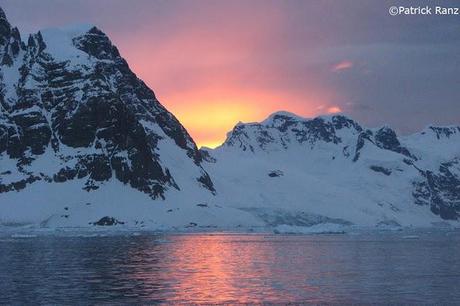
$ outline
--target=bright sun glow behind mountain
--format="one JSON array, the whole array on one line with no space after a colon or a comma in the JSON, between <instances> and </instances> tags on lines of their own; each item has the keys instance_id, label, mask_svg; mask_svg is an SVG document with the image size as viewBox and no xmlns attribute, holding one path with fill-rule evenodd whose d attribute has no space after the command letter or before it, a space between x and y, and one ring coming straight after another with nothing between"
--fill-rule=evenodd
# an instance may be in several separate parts
<instances>
[{"instance_id":1,"label":"bright sun glow behind mountain","mask_svg":"<svg viewBox=\"0 0 460 306\"><path fill-rule=\"evenodd\" d=\"M321 114L336 113L341 111L339 107L327 103L328 98L321 98L319 94L309 94L307 101L300 101L298 97L290 95L270 91L265 92L239 90L235 88L228 87L223 89L205 91L199 90L187 92L170 93L163 97L159 95L160 100L180 121L187 129L199 147L203 146L213 148L223 144L227 134L239 122L254 122L263 120L272 113L282 109L290 111L306 117L315 116Z\"/></svg>"}]
</instances>

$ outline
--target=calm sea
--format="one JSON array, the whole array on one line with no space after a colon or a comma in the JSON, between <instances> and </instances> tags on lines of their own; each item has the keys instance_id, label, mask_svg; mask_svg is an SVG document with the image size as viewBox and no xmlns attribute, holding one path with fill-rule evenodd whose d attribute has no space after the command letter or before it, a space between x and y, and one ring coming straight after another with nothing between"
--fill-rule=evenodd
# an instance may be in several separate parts
<instances>
[{"instance_id":1,"label":"calm sea","mask_svg":"<svg viewBox=\"0 0 460 306\"><path fill-rule=\"evenodd\" d=\"M0 236L0 304L101 304L186 303L253 303L270 302L280 304L290 302L347 304L351 303L414 304L460 304L460 232L449 231L414 233L370 233L335 235L196 234L166 235L143 234L93 235L82 236L74 235L7 235Z\"/></svg>"}]
</instances>

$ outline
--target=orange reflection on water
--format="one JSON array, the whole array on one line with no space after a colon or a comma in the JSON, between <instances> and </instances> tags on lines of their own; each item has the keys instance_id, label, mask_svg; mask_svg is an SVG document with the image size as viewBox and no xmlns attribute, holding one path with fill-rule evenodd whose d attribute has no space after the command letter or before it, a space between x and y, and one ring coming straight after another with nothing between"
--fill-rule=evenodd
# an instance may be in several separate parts
<instances>
[{"instance_id":1,"label":"orange reflection on water","mask_svg":"<svg viewBox=\"0 0 460 306\"><path fill-rule=\"evenodd\" d=\"M139 260L144 262L143 268L135 270L130 276L134 283L141 281L145 287L143 291L150 302L158 290L167 302L222 303L256 303L266 301L275 302L298 301L299 293L305 294L312 293L312 298L318 287L307 284L308 274L290 270L293 264L305 267L303 260L305 254L296 254L291 258L286 258L280 253L279 246L268 241L262 236L254 235L250 236L214 235L181 235L173 237L173 243L153 246L150 250L145 249L130 257L135 261ZM148 257L152 264L145 262ZM163 255L157 255L160 249Z\"/></svg>"},{"instance_id":2,"label":"orange reflection on water","mask_svg":"<svg viewBox=\"0 0 460 306\"><path fill-rule=\"evenodd\" d=\"M171 255L178 259L178 269L185 276L179 284L176 299L185 301L190 299L190 294L194 295L193 300L201 302L211 301L215 303L234 302L244 303L254 301L254 296L270 295L270 288L263 284L270 281L271 273L261 267L261 262L269 262L273 260L273 253L257 247L259 245L249 240L237 249L226 236L216 235L200 239L194 239L194 237L187 237L181 241L181 248Z\"/></svg>"}]
</instances>

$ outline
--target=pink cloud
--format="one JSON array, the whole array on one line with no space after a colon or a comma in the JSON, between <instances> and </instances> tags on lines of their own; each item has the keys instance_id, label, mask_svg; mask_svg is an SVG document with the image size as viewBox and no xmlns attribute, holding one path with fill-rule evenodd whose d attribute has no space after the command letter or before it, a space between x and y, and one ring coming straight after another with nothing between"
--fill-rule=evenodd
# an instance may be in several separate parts
<instances>
[{"instance_id":1,"label":"pink cloud","mask_svg":"<svg viewBox=\"0 0 460 306\"><path fill-rule=\"evenodd\" d=\"M334 66L332 70L332 71L337 72L344 70L349 69L353 67L353 62L346 60L344 61L342 61Z\"/></svg>"},{"instance_id":2,"label":"pink cloud","mask_svg":"<svg viewBox=\"0 0 460 306\"><path fill-rule=\"evenodd\" d=\"M340 107L336 106L332 106L328 108L327 111L329 114L333 114L342 112L342 109Z\"/></svg>"}]
</instances>

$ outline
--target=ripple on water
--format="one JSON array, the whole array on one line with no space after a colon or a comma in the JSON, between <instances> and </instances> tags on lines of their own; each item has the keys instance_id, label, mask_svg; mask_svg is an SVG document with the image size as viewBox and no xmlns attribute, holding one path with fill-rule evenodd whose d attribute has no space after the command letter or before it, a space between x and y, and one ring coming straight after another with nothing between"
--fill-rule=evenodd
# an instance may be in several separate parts
<instances>
[{"instance_id":1,"label":"ripple on water","mask_svg":"<svg viewBox=\"0 0 460 306\"><path fill-rule=\"evenodd\" d=\"M221 303L296 302L329 303L371 303L375 302L398 303L460 303L460 236L458 232L434 232L404 234L400 233L351 235L299 235L233 234L153 235L138 233L115 236L40 236L24 234L11 235L0 240L0 289L3 304L74 304L119 302L131 304L163 302Z\"/></svg>"}]
</instances>

